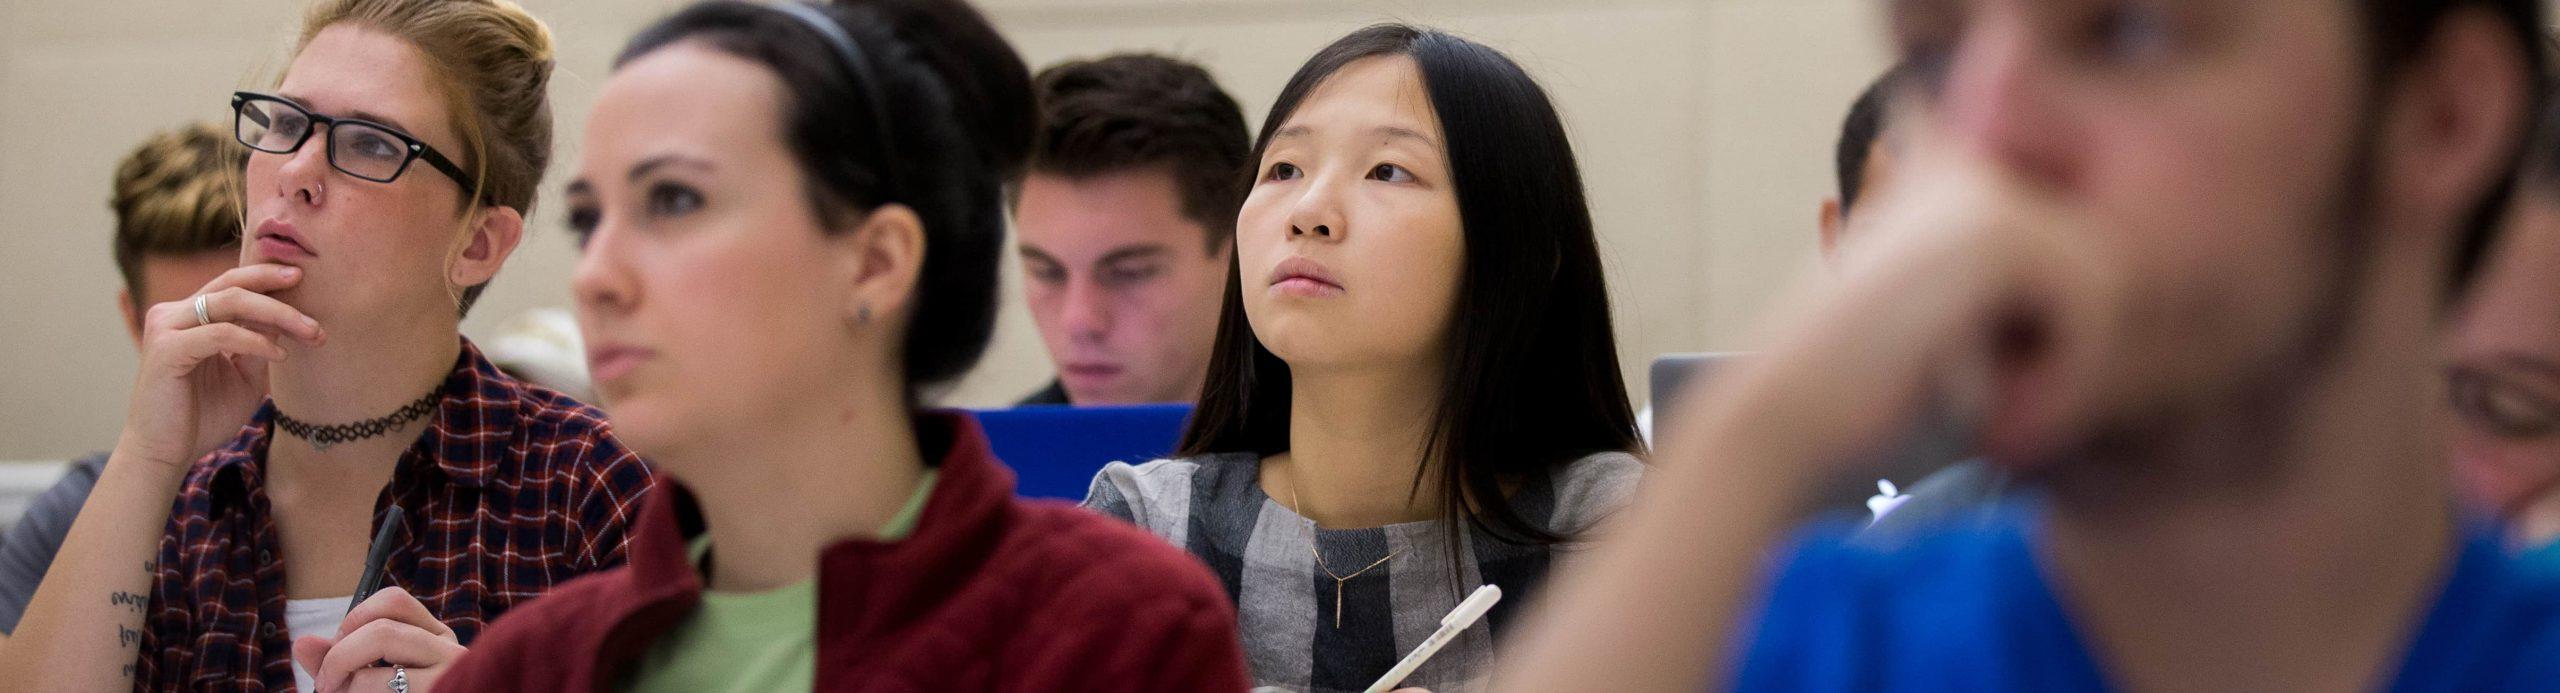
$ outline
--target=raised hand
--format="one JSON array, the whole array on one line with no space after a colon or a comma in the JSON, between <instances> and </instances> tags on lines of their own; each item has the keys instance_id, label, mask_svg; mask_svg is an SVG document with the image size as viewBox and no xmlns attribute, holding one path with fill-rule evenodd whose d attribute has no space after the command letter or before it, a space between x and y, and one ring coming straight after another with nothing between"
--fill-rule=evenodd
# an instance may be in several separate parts
<instances>
[{"instance_id":1,"label":"raised hand","mask_svg":"<svg viewBox=\"0 0 2560 693\"><path fill-rule=\"evenodd\" d=\"M140 364L119 449L133 459L144 459L180 470L237 434L267 395L267 365L289 357L282 340L289 338L311 346L321 345L327 337L317 321L267 294L297 285L303 274L299 268L270 263L238 267L218 277L189 299L156 305L147 311L142 330Z\"/></svg>"}]
</instances>

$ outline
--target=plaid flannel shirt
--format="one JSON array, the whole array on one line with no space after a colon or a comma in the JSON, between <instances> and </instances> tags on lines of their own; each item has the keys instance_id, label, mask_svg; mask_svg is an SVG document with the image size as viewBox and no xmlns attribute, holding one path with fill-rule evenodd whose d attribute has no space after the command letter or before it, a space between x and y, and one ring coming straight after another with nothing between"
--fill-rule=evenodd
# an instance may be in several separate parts
<instances>
[{"instance_id":1,"label":"plaid flannel shirt","mask_svg":"<svg viewBox=\"0 0 2560 693\"><path fill-rule=\"evenodd\" d=\"M415 443L399 456L392 479L376 501L374 527L394 501L407 511L407 525L386 565L383 585L406 588L467 644L500 613L574 577L622 563L628 524L653 475L639 458L616 441L601 412L558 393L504 375L466 339L458 363L444 384L442 400ZM276 409L269 402L227 446L193 465L177 497L162 542L135 675L137 690L289 690L293 687L284 572L277 532L262 477Z\"/></svg>"}]
</instances>

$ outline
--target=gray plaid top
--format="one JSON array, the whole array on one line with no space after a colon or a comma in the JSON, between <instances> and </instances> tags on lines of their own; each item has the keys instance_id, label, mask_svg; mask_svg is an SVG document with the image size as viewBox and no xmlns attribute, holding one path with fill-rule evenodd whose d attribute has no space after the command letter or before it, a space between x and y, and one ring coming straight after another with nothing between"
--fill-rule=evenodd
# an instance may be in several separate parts
<instances>
[{"instance_id":1,"label":"gray plaid top","mask_svg":"<svg viewBox=\"0 0 2560 693\"><path fill-rule=\"evenodd\" d=\"M1084 505L1131 522L1195 554L1218 576L1237 606L1244 651L1257 684L1308 692L1361 691L1437 629L1441 618L1479 584L1498 584L1505 597L1486 617L1437 654L1402 684L1448 693L1479 689L1492 667L1493 641L1508 632L1557 557L1554 549L1505 543L1471 527L1467 530L1453 583L1443 521L1427 521L1359 529L1323 529L1267 496L1258 482L1259 456L1241 453L1106 466L1095 478ZM1511 502L1521 515L1567 537L1577 535L1626 502L1644 469L1633 455L1613 451L1582 458L1515 491ZM1396 558L1343 584L1337 606L1335 581L1317 568L1311 540L1335 573L1348 575L1395 551ZM1338 605L1343 617L1337 630L1333 617Z\"/></svg>"}]
</instances>

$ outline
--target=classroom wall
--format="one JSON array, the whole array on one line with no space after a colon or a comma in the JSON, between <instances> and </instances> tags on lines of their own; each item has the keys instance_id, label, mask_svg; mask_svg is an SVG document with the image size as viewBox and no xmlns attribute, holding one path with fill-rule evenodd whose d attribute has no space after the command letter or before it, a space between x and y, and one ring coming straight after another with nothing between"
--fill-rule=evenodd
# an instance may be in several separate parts
<instances>
[{"instance_id":1,"label":"classroom wall","mask_svg":"<svg viewBox=\"0 0 2560 693\"><path fill-rule=\"evenodd\" d=\"M1735 349L1754 314L1793 276L1812 269L1815 204L1831 190L1829 148L1849 99L1886 61L1873 0L1297 0L987 0L979 3L1034 65L1124 50L1160 51L1202 62L1236 95L1255 124L1297 64L1326 42L1368 23L1398 19L1449 28L1509 52L1543 82L1558 102L1579 152L1610 275L1622 364L1640 398L1645 362L1660 352ZM283 63L303 2L274 0L13 0L0 4L0 258L0 458L63 459L111 445L121 420L135 360L113 302L118 283L108 249L112 218L105 204L115 162L145 134L197 118L225 118L229 90L267 85ZM562 230L558 186L574 166L586 116L613 53L633 31L681 3L659 0L533 0L525 4L553 26L562 55L553 88L559 147L527 240L464 327L482 336L530 308L569 305L567 278L576 257ZM942 397L948 404L1004 404L1044 383L1051 373L1008 266L1005 311L983 366Z\"/></svg>"}]
</instances>

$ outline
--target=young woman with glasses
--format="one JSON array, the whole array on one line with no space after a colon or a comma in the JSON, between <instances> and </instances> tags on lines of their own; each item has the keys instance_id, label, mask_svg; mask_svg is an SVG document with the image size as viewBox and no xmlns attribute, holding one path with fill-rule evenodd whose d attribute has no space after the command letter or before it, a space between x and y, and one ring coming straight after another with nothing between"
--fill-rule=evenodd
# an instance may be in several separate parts
<instances>
[{"instance_id":1,"label":"young woman with glasses","mask_svg":"<svg viewBox=\"0 0 2560 693\"><path fill-rule=\"evenodd\" d=\"M491 619L563 580L621 562L628 513L651 476L590 407L498 372L458 331L459 320L517 245L549 152L550 118L545 92L552 63L548 29L507 0L326 0L309 9L291 67L274 89L233 95L235 135L247 150L241 264L188 299L152 307L144 321L141 362L122 436L15 635L0 651L0 678L44 690L211 689L401 690L426 684ZM406 512L379 573L367 575L369 544L395 506ZM350 605L360 580L388 586L359 605Z\"/></svg>"}]
</instances>

